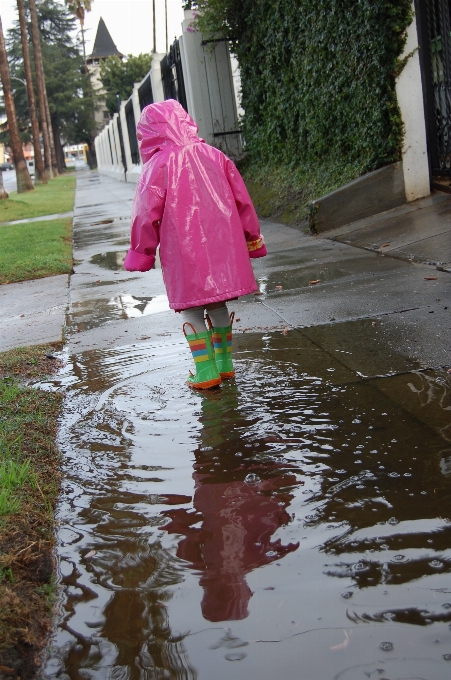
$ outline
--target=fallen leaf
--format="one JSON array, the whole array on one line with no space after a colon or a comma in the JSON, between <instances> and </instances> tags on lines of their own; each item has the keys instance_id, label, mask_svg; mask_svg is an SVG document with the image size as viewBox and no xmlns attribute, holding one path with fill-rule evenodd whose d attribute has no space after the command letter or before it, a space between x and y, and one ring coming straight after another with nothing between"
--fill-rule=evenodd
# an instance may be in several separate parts
<instances>
[{"instance_id":1,"label":"fallen leaf","mask_svg":"<svg viewBox=\"0 0 451 680\"><path fill-rule=\"evenodd\" d=\"M279 285L275 286L275 289L278 290L282 290L283 288L283 286L282 285Z\"/></svg>"},{"instance_id":2,"label":"fallen leaf","mask_svg":"<svg viewBox=\"0 0 451 680\"><path fill-rule=\"evenodd\" d=\"M257 292L252 293L257 296L257 295L261 295L264 293L260 291L255 291Z\"/></svg>"},{"instance_id":3,"label":"fallen leaf","mask_svg":"<svg viewBox=\"0 0 451 680\"><path fill-rule=\"evenodd\" d=\"M450 374L451 374L451 367L450 370L449 368L447 372Z\"/></svg>"},{"instance_id":4,"label":"fallen leaf","mask_svg":"<svg viewBox=\"0 0 451 680\"><path fill-rule=\"evenodd\" d=\"M235 321L241 321L240 317L238 315L237 318L236 317Z\"/></svg>"},{"instance_id":5,"label":"fallen leaf","mask_svg":"<svg viewBox=\"0 0 451 680\"><path fill-rule=\"evenodd\" d=\"M344 649L349 645L349 637L346 631L344 631L345 633L346 638L343 643L340 644L332 647L330 649L333 651Z\"/></svg>"},{"instance_id":6,"label":"fallen leaf","mask_svg":"<svg viewBox=\"0 0 451 680\"><path fill-rule=\"evenodd\" d=\"M289 329L288 328L284 328L282 332L283 335L287 335L289 331Z\"/></svg>"},{"instance_id":7,"label":"fallen leaf","mask_svg":"<svg viewBox=\"0 0 451 680\"><path fill-rule=\"evenodd\" d=\"M89 559L93 557L96 553L96 550L92 550L85 555L85 559Z\"/></svg>"},{"instance_id":8,"label":"fallen leaf","mask_svg":"<svg viewBox=\"0 0 451 680\"><path fill-rule=\"evenodd\" d=\"M372 324L372 326L376 326L376 322L373 321Z\"/></svg>"},{"instance_id":9,"label":"fallen leaf","mask_svg":"<svg viewBox=\"0 0 451 680\"><path fill-rule=\"evenodd\" d=\"M427 276L429 277L424 277L424 280L430 281L428 280L437 280L438 277L436 276Z\"/></svg>"},{"instance_id":10,"label":"fallen leaf","mask_svg":"<svg viewBox=\"0 0 451 680\"><path fill-rule=\"evenodd\" d=\"M21 318L25 317L25 314L21 314L20 316Z\"/></svg>"},{"instance_id":11,"label":"fallen leaf","mask_svg":"<svg viewBox=\"0 0 451 680\"><path fill-rule=\"evenodd\" d=\"M315 285L321 282L321 280L310 280L309 283L309 285Z\"/></svg>"},{"instance_id":12,"label":"fallen leaf","mask_svg":"<svg viewBox=\"0 0 451 680\"><path fill-rule=\"evenodd\" d=\"M386 243L381 246L382 248L390 246L390 245L389 241L388 243Z\"/></svg>"}]
</instances>

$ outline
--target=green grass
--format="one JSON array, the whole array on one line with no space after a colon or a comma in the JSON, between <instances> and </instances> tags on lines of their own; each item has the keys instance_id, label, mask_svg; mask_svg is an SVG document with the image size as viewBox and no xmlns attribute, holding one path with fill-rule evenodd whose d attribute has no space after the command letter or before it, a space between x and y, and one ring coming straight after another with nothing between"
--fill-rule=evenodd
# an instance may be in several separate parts
<instances>
[{"instance_id":1,"label":"green grass","mask_svg":"<svg viewBox=\"0 0 451 680\"><path fill-rule=\"evenodd\" d=\"M14 514L20 508L20 500L17 493L29 483L33 486L35 485L35 479L33 474L30 469L30 461L18 462L12 458L6 458L0 461L0 516L5 515ZM0 457L3 457L4 452L0 449Z\"/></svg>"},{"instance_id":2,"label":"green grass","mask_svg":"<svg viewBox=\"0 0 451 680\"><path fill-rule=\"evenodd\" d=\"M74 205L75 188L76 180L75 173L71 174L64 174L52 180L46 185L40 185L36 186L34 191L18 194L12 191L8 199L0 200L0 223L60 213L64 213L72 210Z\"/></svg>"},{"instance_id":3,"label":"green grass","mask_svg":"<svg viewBox=\"0 0 451 680\"><path fill-rule=\"evenodd\" d=\"M60 274L70 273L72 269L72 242L71 231L72 219L60 219L33 223L4 226L0 226L0 284L27 280Z\"/></svg>"},{"instance_id":4,"label":"green grass","mask_svg":"<svg viewBox=\"0 0 451 680\"><path fill-rule=\"evenodd\" d=\"M38 494L40 502L45 509L48 505L47 500L41 496L43 486L51 496L55 489L52 480L43 478L40 485L38 479L49 462L45 460L45 451L52 447L55 425L52 420L60 401L60 396L50 392L43 392L37 389L21 385L17 377L9 376L0 379L0 529L4 523L5 516L16 514L24 504L28 504L31 496Z\"/></svg>"},{"instance_id":5,"label":"green grass","mask_svg":"<svg viewBox=\"0 0 451 680\"><path fill-rule=\"evenodd\" d=\"M55 445L58 415L62 398L59 393L41 390L23 382L32 378L42 380L61 365L53 353L61 348L60 344L18 349L0 354L0 603L0 676L2 666L16 668L19 677L35 677L41 651L51 628L52 609L54 604L56 587L53 571L54 525L54 512L59 490L60 472L60 455Z\"/></svg>"}]
</instances>

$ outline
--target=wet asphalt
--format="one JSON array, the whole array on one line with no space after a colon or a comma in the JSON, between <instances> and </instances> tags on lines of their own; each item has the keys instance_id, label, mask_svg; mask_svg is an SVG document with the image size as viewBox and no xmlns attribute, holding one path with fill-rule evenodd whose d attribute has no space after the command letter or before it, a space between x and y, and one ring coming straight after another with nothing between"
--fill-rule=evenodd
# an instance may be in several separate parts
<instances>
[{"instance_id":1,"label":"wet asphalt","mask_svg":"<svg viewBox=\"0 0 451 680\"><path fill-rule=\"evenodd\" d=\"M384 251L385 233L371 247L311 236L278 224L263 222L269 257L253 262L260 294L244 297L232 305L237 317L234 347L237 378L203 394L191 391L183 382L192 363L176 314L168 309L160 268L145 274L124 272L122 264L128 244L129 217L134 187L83 170L78 176L74 223L74 264L66 324L65 368L47 388L66 392L59 442L64 458L65 478L58 513L58 550L60 593L57 622L45 669L46 678L143 678L305 680L388 678L449 679L451 664L451 476L450 273L411 255L411 248L390 258Z\"/></svg>"}]
</instances>

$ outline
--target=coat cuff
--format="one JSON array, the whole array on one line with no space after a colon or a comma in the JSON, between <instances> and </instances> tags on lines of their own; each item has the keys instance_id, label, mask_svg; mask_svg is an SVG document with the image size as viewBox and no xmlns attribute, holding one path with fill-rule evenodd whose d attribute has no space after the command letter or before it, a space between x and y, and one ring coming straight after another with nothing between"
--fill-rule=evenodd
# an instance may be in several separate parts
<instances>
[{"instance_id":1,"label":"coat cuff","mask_svg":"<svg viewBox=\"0 0 451 680\"><path fill-rule=\"evenodd\" d=\"M127 254L123 264L124 268L128 271L137 271L144 272L148 271L153 268L155 261L155 256L150 256L142 254L130 249Z\"/></svg>"},{"instance_id":2,"label":"coat cuff","mask_svg":"<svg viewBox=\"0 0 451 680\"><path fill-rule=\"evenodd\" d=\"M267 249L265 244L263 244L260 248L253 250L249 251L249 254L250 258L256 258L263 257L267 255Z\"/></svg>"},{"instance_id":3,"label":"coat cuff","mask_svg":"<svg viewBox=\"0 0 451 680\"><path fill-rule=\"evenodd\" d=\"M264 240L263 236L259 235L256 239L252 240L249 240L246 242L249 253L250 252L260 249L264 244Z\"/></svg>"}]
</instances>

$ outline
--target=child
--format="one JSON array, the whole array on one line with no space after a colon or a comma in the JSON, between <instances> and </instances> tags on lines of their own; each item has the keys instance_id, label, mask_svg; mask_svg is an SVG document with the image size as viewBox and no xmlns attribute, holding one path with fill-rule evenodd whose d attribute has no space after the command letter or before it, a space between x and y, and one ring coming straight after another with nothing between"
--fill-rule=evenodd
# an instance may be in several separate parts
<instances>
[{"instance_id":1,"label":"child","mask_svg":"<svg viewBox=\"0 0 451 680\"><path fill-rule=\"evenodd\" d=\"M160 257L170 308L181 312L184 332L195 360L196 374L191 374L187 382L192 387L204 389L219 385L222 378L234 377L231 349L233 315L229 316L226 301L254 292L257 288L249 257L262 257L267 253L252 202L242 179L234 164L219 150L210 146L197 136L197 125L177 101L167 100L144 108L137 129L138 142L144 167L137 186L132 210L131 245L123 266L129 271L148 271L154 266L156 249L160 244ZM210 328L205 326L204 309L211 321Z\"/></svg>"}]
</instances>

